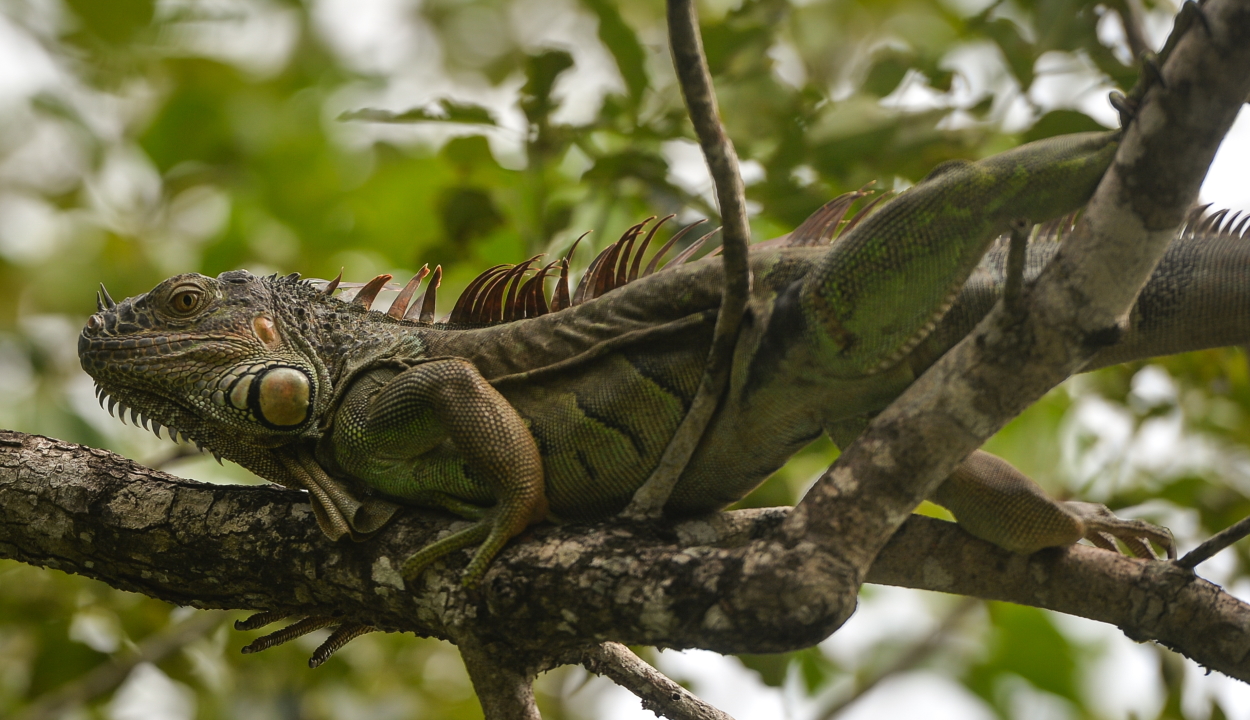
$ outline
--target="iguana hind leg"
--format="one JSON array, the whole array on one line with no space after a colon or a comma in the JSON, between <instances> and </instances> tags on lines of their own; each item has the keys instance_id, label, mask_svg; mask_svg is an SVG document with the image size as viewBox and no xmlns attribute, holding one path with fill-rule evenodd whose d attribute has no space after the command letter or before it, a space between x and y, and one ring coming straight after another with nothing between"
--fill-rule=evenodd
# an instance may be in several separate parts
<instances>
[{"instance_id":1,"label":"iguana hind leg","mask_svg":"<svg viewBox=\"0 0 1250 720\"><path fill-rule=\"evenodd\" d=\"M1150 543L1158 544L1170 557L1175 558L1175 547L1170 531L1144 522L1118 518L1102 505L1080 502L1058 502L1050 498L1029 478L1004 460L979 449L968 457L933 494L932 500L950 510L963 528L973 535L1014 552L1031 553L1046 547L1070 545L1083 538L1104 549L1118 551L1114 540L1119 540L1137 557L1154 558Z\"/></svg>"},{"instance_id":2,"label":"iguana hind leg","mask_svg":"<svg viewBox=\"0 0 1250 720\"><path fill-rule=\"evenodd\" d=\"M388 495L417 504L448 509L476 521L473 525L420 550L404 563L403 576L410 581L429 564L461 548L481 543L463 577L465 585L475 585L507 541L547 515L543 468L537 445L520 414L464 359L450 358L423 363L400 372L384 367L358 378L337 413L333 437L335 459L347 472Z\"/></svg>"}]
</instances>

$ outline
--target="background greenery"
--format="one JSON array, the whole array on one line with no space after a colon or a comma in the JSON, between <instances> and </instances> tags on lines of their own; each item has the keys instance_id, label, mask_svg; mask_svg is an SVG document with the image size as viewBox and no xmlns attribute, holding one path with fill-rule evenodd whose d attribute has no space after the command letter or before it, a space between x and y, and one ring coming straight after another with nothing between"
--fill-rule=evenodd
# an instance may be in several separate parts
<instances>
[{"instance_id":1,"label":"background greenery","mask_svg":"<svg viewBox=\"0 0 1250 720\"><path fill-rule=\"evenodd\" d=\"M217 483L256 480L117 422L95 406L90 382L78 367L74 343L101 280L116 298L142 293L171 273L247 268L362 281L386 271L403 281L424 263L444 265L443 313L469 278L489 265L562 250L585 229L599 246L647 215L714 216L714 203L667 59L662 2L597 0L317 0L5 0L0 5L0 426L113 449L176 473ZM981 157L1026 140L1114 123L1105 92L1134 80L1118 14L1137 0L945 0L715 0L701 4L705 41L727 126L743 159L757 240L788 232L826 199L876 179L878 188L906 187L944 159ZM1135 646L1112 628L1023 608L870 586L852 623L818 648L788 655L722 659L709 653L652 654L661 667L737 717L818 717L881 673L887 680L843 717L898 711L934 717L1070 718L1216 718L1250 714L1247 690L1154 646ZM1105 502L1170 526L1186 546L1250 513L1250 387L1242 350L1227 348L1079 377L1050 395L990 443L1057 494ZM317 639L245 658L237 650L252 637L219 626L64 715L75 718L453 718L481 716L454 647L407 636L367 636L313 672L303 662ZM192 613L76 577L0 560L0 716L12 717ZM572 667L540 680L540 704L549 718L648 717L627 694ZM815 444L745 503L790 503L836 453L827 442ZM1204 565L1205 575L1247 595L1244 547ZM1167 31L1172 7L1146 7L1145 29L1157 43Z\"/></svg>"}]
</instances>

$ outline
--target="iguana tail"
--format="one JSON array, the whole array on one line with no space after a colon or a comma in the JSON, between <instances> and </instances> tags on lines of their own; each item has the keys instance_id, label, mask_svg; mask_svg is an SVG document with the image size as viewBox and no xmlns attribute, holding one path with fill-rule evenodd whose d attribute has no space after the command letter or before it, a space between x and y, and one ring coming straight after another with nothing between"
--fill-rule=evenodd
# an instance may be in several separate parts
<instances>
[{"instance_id":1,"label":"iguana tail","mask_svg":"<svg viewBox=\"0 0 1250 720\"><path fill-rule=\"evenodd\" d=\"M1137 359L1214 347L1247 344L1250 340L1250 238L1245 217L1236 225L1237 215L1225 222L1226 210L1206 216L1202 208L1192 214L1170 246L1133 306L1122 336L1116 344L1097 353L1083 369L1087 370Z\"/></svg>"}]
</instances>

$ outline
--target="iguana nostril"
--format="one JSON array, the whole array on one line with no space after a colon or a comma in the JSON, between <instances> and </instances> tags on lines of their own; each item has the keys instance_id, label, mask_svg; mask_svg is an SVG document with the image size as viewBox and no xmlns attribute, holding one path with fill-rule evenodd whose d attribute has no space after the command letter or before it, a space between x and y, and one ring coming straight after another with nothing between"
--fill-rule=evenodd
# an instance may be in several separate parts
<instances>
[{"instance_id":1,"label":"iguana nostril","mask_svg":"<svg viewBox=\"0 0 1250 720\"><path fill-rule=\"evenodd\" d=\"M103 322L98 315L92 315L88 320L87 324L87 328L91 330L100 330L103 326Z\"/></svg>"}]
</instances>

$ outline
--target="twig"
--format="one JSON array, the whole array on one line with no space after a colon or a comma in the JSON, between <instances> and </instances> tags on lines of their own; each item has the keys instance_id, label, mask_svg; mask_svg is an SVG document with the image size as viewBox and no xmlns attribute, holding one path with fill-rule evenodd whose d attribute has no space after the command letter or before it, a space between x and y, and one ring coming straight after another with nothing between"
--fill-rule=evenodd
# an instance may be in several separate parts
<instances>
[{"instance_id":1,"label":"twig","mask_svg":"<svg viewBox=\"0 0 1250 720\"><path fill-rule=\"evenodd\" d=\"M1150 49L1145 37L1143 26L1142 8L1139 0L1121 0L1112 6L1121 19L1122 26L1125 32L1125 39L1132 57L1137 59Z\"/></svg>"},{"instance_id":2,"label":"twig","mask_svg":"<svg viewBox=\"0 0 1250 720\"><path fill-rule=\"evenodd\" d=\"M975 608L981 604L981 600L969 597L962 600L942 621L930 634L899 657L891 664L872 677L860 683L851 694L830 706L822 716L822 720L831 720L851 705L866 695L883 681L890 677L914 668L942 646L952 630Z\"/></svg>"},{"instance_id":3,"label":"twig","mask_svg":"<svg viewBox=\"0 0 1250 720\"><path fill-rule=\"evenodd\" d=\"M219 626L227 613L220 611L201 611L184 621L140 642L135 651L101 665L75 680L36 699L13 720L52 720L63 716L65 711L79 706L114 689L141 663L156 663Z\"/></svg>"},{"instance_id":4,"label":"twig","mask_svg":"<svg viewBox=\"0 0 1250 720\"><path fill-rule=\"evenodd\" d=\"M1180 566L1191 570L1201 563L1209 559L1219 552L1250 534L1250 517L1247 517L1213 536L1188 553L1175 563Z\"/></svg>"},{"instance_id":5,"label":"twig","mask_svg":"<svg viewBox=\"0 0 1250 720\"><path fill-rule=\"evenodd\" d=\"M1004 308L1012 315L1018 317L1023 316L1024 310L1022 303L1023 282L1028 242L1028 225L1022 221L1017 221L1012 223L1010 231L1010 241L1003 295Z\"/></svg>"},{"instance_id":6,"label":"twig","mask_svg":"<svg viewBox=\"0 0 1250 720\"><path fill-rule=\"evenodd\" d=\"M178 461L186 458L199 456L205 454L203 451L190 444L183 443L176 446L174 449L146 464L150 467L161 470L167 470L169 466Z\"/></svg>"},{"instance_id":7,"label":"twig","mask_svg":"<svg viewBox=\"0 0 1250 720\"><path fill-rule=\"evenodd\" d=\"M670 41L676 72L717 193L722 219L725 286L711 346L699 388L686 416L675 433L656 468L646 482L635 494L623 515L637 519L655 518L659 516L676 482L699 444L727 382L739 326L744 313L750 285L749 268L747 262L749 231L744 192L735 151L720 122L716 101L698 27L697 13L693 0L669 0L668 7Z\"/></svg>"},{"instance_id":8,"label":"twig","mask_svg":"<svg viewBox=\"0 0 1250 720\"><path fill-rule=\"evenodd\" d=\"M644 708L671 720L734 720L731 716L704 702L644 661L622 644L614 642L604 642L587 651L583 656L582 663L590 672L607 677L638 696Z\"/></svg>"}]
</instances>

